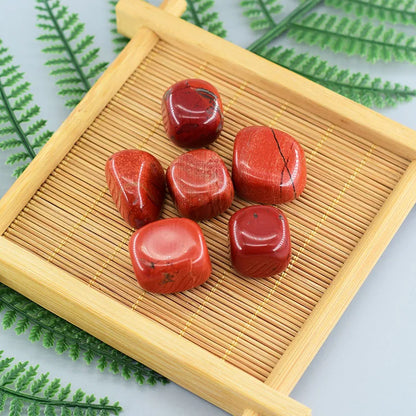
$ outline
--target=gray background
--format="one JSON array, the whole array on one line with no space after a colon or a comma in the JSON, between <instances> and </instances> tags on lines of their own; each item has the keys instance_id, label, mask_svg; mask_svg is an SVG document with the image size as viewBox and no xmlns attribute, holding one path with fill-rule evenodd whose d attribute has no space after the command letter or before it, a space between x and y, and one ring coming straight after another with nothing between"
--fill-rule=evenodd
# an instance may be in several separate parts
<instances>
[{"instance_id":1,"label":"gray background","mask_svg":"<svg viewBox=\"0 0 416 416\"><path fill-rule=\"evenodd\" d=\"M292 393L294 398L311 407L315 416L344 416L359 415L374 416L409 415L416 414L416 360L415 356L416 278L416 209L413 209L361 289ZM142 386L106 372L102 374L92 366L88 367L82 361L74 362L65 355L60 356L28 341L26 335L18 336L12 330L4 331L0 329L0 349L5 351L4 355L39 365L42 372L50 372L51 377L60 377L64 383L71 382L75 388L80 387L98 397L108 395L112 401L120 400L125 416L142 415L223 415L221 410L172 383L166 386ZM32 84L31 90L42 110L41 116L48 120L48 129L56 129L70 112L63 106L64 101L57 93L57 89L43 64L45 57L40 53L41 45L35 38L40 32L35 26L34 0L0 0L0 37L8 47ZM283 39L280 43L329 58L332 63L416 87L415 67L409 64L368 64L364 60L327 53ZM111 41L108 2L101 0L66 0L72 11L79 13L86 25L86 33L96 34L96 42L101 48L101 59L111 61L114 57ZM238 0L217 1L216 7L229 33L228 40L245 47L256 38L241 13ZM382 110L382 113L416 130L416 100L393 109ZM12 167L3 165L8 152L0 152L0 196L12 185ZM285 1L284 15L299 2ZM399 28L410 34L416 34L415 28Z\"/></svg>"}]
</instances>

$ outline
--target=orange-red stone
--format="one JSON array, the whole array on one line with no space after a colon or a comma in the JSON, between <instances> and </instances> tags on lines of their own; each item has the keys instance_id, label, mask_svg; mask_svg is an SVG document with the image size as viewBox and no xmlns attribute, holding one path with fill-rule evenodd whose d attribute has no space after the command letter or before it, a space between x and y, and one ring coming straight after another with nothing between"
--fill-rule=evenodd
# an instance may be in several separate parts
<instances>
[{"instance_id":1,"label":"orange-red stone","mask_svg":"<svg viewBox=\"0 0 416 416\"><path fill-rule=\"evenodd\" d=\"M215 87L208 82L198 79L186 79L171 86L165 93L162 100L162 112L165 129L169 138L178 146L190 148L195 148L208 145L217 139L221 132L223 125L223 108L219 93Z\"/></svg>"},{"instance_id":2,"label":"orange-red stone","mask_svg":"<svg viewBox=\"0 0 416 416\"><path fill-rule=\"evenodd\" d=\"M282 211L274 207L258 205L244 208L233 214L229 222L229 229L231 260L234 268L243 276L256 278L267 277L281 272L286 269L289 263L291 255L291 246L289 226L286 218Z\"/></svg>"},{"instance_id":3,"label":"orange-red stone","mask_svg":"<svg viewBox=\"0 0 416 416\"><path fill-rule=\"evenodd\" d=\"M125 150L115 153L108 159L105 169L106 178L111 195L123 219L133 228L138 228L159 218L165 195L165 180L164 171L158 160L150 154L139 150L133 149L131 150Z\"/></svg>"},{"instance_id":4,"label":"orange-red stone","mask_svg":"<svg viewBox=\"0 0 416 416\"><path fill-rule=\"evenodd\" d=\"M302 193L306 183L306 162L304 152L301 146L292 136L279 130L261 126L243 128L235 138L233 158L232 176L236 192L240 197L253 202L269 204L277 204L291 201Z\"/></svg>"},{"instance_id":5,"label":"orange-red stone","mask_svg":"<svg viewBox=\"0 0 416 416\"><path fill-rule=\"evenodd\" d=\"M167 170L166 175L168 189L181 216L189 218L198 221L209 219L214 217L220 214L229 208L234 197L234 190L231 178L224 163L218 154L213 151L205 149L198 149L183 154L173 161Z\"/></svg>"},{"instance_id":6,"label":"orange-red stone","mask_svg":"<svg viewBox=\"0 0 416 416\"><path fill-rule=\"evenodd\" d=\"M145 290L156 293L170 293L188 290L205 282L211 274L211 264L205 240L199 225L193 221L185 218L170 218L157 221L147 225L136 231L130 238L129 249L134 271L139 285Z\"/></svg>"}]
</instances>

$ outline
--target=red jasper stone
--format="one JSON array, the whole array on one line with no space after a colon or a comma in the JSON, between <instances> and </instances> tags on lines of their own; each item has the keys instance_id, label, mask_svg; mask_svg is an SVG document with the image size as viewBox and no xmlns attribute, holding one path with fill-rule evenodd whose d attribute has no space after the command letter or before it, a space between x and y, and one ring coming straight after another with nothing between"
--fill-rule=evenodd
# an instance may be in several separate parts
<instances>
[{"instance_id":1,"label":"red jasper stone","mask_svg":"<svg viewBox=\"0 0 416 416\"><path fill-rule=\"evenodd\" d=\"M173 85L165 92L162 102L162 112L165 129L169 138L177 145L182 147L195 148L208 145L217 139L223 127L223 109L221 100L218 92L216 88L208 82L198 79L188 79L179 82Z\"/></svg>"},{"instance_id":2,"label":"red jasper stone","mask_svg":"<svg viewBox=\"0 0 416 416\"><path fill-rule=\"evenodd\" d=\"M211 264L205 240L199 225L193 221L185 218L171 218L154 222L143 227L135 232L132 236L129 243L129 249L134 271L139 284L145 290L156 293L171 293L188 290L205 282L211 274Z\"/></svg>"},{"instance_id":3,"label":"red jasper stone","mask_svg":"<svg viewBox=\"0 0 416 416\"><path fill-rule=\"evenodd\" d=\"M256 278L267 277L281 272L286 269L289 263L291 255L291 246L289 226L286 218L282 211L274 207L258 205L244 208L233 214L229 222L229 230L231 253L231 260L234 268L243 276Z\"/></svg>"},{"instance_id":4,"label":"red jasper stone","mask_svg":"<svg viewBox=\"0 0 416 416\"><path fill-rule=\"evenodd\" d=\"M215 217L229 208L234 197L234 190L231 178L224 163L218 154L213 151L206 149L198 149L183 154L173 161L167 170L166 175L168 189L181 216L190 218L196 221L206 220Z\"/></svg>"},{"instance_id":5,"label":"red jasper stone","mask_svg":"<svg viewBox=\"0 0 416 416\"><path fill-rule=\"evenodd\" d=\"M123 219L133 228L138 228L159 218L165 195L165 182L164 171L158 160L149 153L139 150L134 149L132 150L123 150L112 155L108 160L105 167L106 178L111 195Z\"/></svg>"},{"instance_id":6,"label":"red jasper stone","mask_svg":"<svg viewBox=\"0 0 416 416\"><path fill-rule=\"evenodd\" d=\"M277 204L291 201L302 193L306 183L306 162L303 149L297 141L287 133L271 128L260 126L243 128L235 138L233 158L232 176L236 192L242 198L259 203L270 204Z\"/></svg>"}]
</instances>

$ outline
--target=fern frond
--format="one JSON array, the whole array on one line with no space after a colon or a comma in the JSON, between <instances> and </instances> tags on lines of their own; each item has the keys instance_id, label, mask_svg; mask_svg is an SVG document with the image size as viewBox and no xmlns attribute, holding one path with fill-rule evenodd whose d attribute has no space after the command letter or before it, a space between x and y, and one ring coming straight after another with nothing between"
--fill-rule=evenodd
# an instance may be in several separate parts
<instances>
[{"instance_id":1,"label":"fern frond","mask_svg":"<svg viewBox=\"0 0 416 416\"><path fill-rule=\"evenodd\" d=\"M320 15L313 13L305 18L301 21L296 21L291 23L288 35L299 42L311 45L317 45L324 49L330 49L335 52L341 52L350 55L359 55L365 57L369 62L384 61L389 62L394 60L399 61L408 61L412 63L416 63L416 37L412 36L411 37L392 29L388 29L383 26L375 26L370 23L365 23L360 20L352 20L346 17L341 18L327 14Z\"/></svg>"},{"instance_id":2,"label":"fern frond","mask_svg":"<svg viewBox=\"0 0 416 416\"><path fill-rule=\"evenodd\" d=\"M350 71L341 69L336 66L332 66L318 57L306 54L296 54L293 49L285 49L282 47L272 47L264 49L258 53L265 58L297 73L332 90L364 105L371 107L377 107L381 108L389 106L393 106L400 102L404 102L409 101L416 96L416 91L399 84L393 84L388 81L383 81L379 78L371 78L368 74L355 73L351 74Z\"/></svg>"},{"instance_id":3,"label":"fern frond","mask_svg":"<svg viewBox=\"0 0 416 416\"><path fill-rule=\"evenodd\" d=\"M38 377L38 366L27 368L28 362L20 362L10 369L13 359L8 358L0 360L0 412L3 412L7 403L9 407L9 416L21 416L24 405L28 405L27 412L28 415L39 415L42 409L45 416L58 414L65 415L80 414L95 415L99 412L118 415L122 409L117 402L109 406L109 401L106 397L101 399L97 402L94 395L90 395L85 397L85 393L80 390L76 391L71 399L68 399L71 392L70 384L62 388L59 378L50 382L48 378L48 374L43 374ZM0 351L0 358L2 357L3 351Z\"/></svg>"},{"instance_id":4,"label":"fern frond","mask_svg":"<svg viewBox=\"0 0 416 416\"><path fill-rule=\"evenodd\" d=\"M46 132L40 132L47 123L42 119L36 119L40 112L40 108L35 105L29 106L33 100L33 96L27 92L31 84L23 80L24 74L18 71L19 67L12 64L13 59L6 48L2 46L2 42L0 39L0 136L3 136L0 145L0 149L15 149L20 148L18 152L12 155L7 159L6 163L12 165L32 159L36 156L35 149L41 146L35 146L36 138L31 142L29 137L34 134L39 133L42 135L44 145ZM16 177L20 175L26 167L28 163L20 163L12 174Z\"/></svg>"},{"instance_id":5,"label":"fern frond","mask_svg":"<svg viewBox=\"0 0 416 416\"><path fill-rule=\"evenodd\" d=\"M219 19L218 13L208 11L214 6L214 0L187 0L187 9L182 18L220 37L226 37L227 33L223 26L223 23Z\"/></svg>"},{"instance_id":6,"label":"fern frond","mask_svg":"<svg viewBox=\"0 0 416 416\"><path fill-rule=\"evenodd\" d=\"M254 30L259 30L270 29L276 26L277 24L274 19L273 16L280 13L282 6L278 4L278 0L243 0L239 3L244 10L242 15L246 16L250 21L250 27Z\"/></svg>"},{"instance_id":7,"label":"fern frond","mask_svg":"<svg viewBox=\"0 0 416 416\"><path fill-rule=\"evenodd\" d=\"M79 90L82 89L84 95L91 87L91 80L99 75L103 69L108 65L104 62L94 66L91 65L98 59L99 53L99 48L94 48L94 37L90 35L81 36L84 30L84 23L80 22L77 14L69 12L69 8L61 4L60 0L36 0L38 13L37 16L40 22L38 26L44 33L39 36L38 40L49 43L42 51L48 54L60 54L61 56L47 60L45 65L56 67L51 71L51 75L57 76L57 85L60 86L64 84L66 88L60 90L60 94L67 98L66 105L72 107L78 103L79 99L73 98L79 96ZM93 72L94 76L88 76L93 69L99 67L100 71L96 70ZM73 75L70 77L62 77L66 75Z\"/></svg>"},{"instance_id":8,"label":"fern frond","mask_svg":"<svg viewBox=\"0 0 416 416\"><path fill-rule=\"evenodd\" d=\"M120 53L122 51L129 41L129 39L128 38L124 36L119 34L116 27L116 17L115 8L118 2L118 0L109 0L111 14L111 18L109 20L112 26L111 32L113 36L112 42L116 45L113 50L116 54Z\"/></svg>"},{"instance_id":9,"label":"fern frond","mask_svg":"<svg viewBox=\"0 0 416 416\"><path fill-rule=\"evenodd\" d=\"M395 24L416 25L416 1L412 0L405 1L395 0L325 0L326 5L341 9L348 13L352 13L359 17L364 16Z\"/></svg>"},{"instance_id":10,"label":"fern frond","mask_svg":"<svg viewBox=\"0 0 416 416\"><path fill-rule=\"evenodd\" d=\"M3 327L7 329L13 326L18 334L29 333L29 339L33 342L42 342L45 347L55 349L56 353L60 354L67 352L72 359L76 360L82 357L88 364L96 360L97 368L102 371L107 368L112 372L121 374L126 379L134 377L138 383L156 384L156 382L167 383L166 379L142 364L137 362L86 333L19 294L6 286L0 284L0 309L6 310L3 320Z\"/></svg>"}]
</instances>

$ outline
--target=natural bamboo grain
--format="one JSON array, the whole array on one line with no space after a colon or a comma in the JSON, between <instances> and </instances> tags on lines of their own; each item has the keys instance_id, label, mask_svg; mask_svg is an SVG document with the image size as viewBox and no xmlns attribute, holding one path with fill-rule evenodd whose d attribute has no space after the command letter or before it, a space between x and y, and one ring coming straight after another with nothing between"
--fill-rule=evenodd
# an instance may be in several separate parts
<instances>
[{"instance_id":1,"label":"natural bamboo grain","mask_svg":"<svg viewBox=\"0 0 416 416\"><path fill-rule=\"evenodd\" d=\"M387 228L381 234L374 233L374 222L387 220L395 227L403 218L412 198L408 195L415 177L415 168L407 168L411 160L400 156L401 150L410 146L404 138L397 139L399 146L393 149L382 148L387 142L378 129L351 126L361 121L342 122L326 111L311 112L311 91L307 85L308 100L303 100L294 95L287 96L278 79L270 83L261 76L270 70L261 64L259 75L255 77L245 70L233 72L230 66L220 66L217 59L205 59L149 35L153 42L145 56L130 73L93 119L89 118L85 129L72 143L64 158L54 161L56 168L42 173L44 180L33 196L19 202L24 209L8 227L0 244L6 251L19 245L37 265L45 265L50 272L63 271L63 279L71 278L94 304L93 308L83 303L86 310L81 319L62 310L62 304L75 301L70 293L59 306L52 294L62 283L60 275L43 303L89 330L97 318L98 311L113 304L118 311L130 310L132 322L147 322L159 337L166 332L181 342L172 344L176 350L182 341L217 363L227 362L251 383L253 379L270 383L287 394L341 313L332 302L338 297L343 308L349 302L358 282L363 280L370 266L363 267L364 273L354 272L354 284L349 285L351 260L367 235L373 233L373 237L366 240L374 252L382 250L395 231ZM166 169L173 159L185 151L177 147L166 137L160 112L162 94L170 84L186 77L202 77L217 86L223 99L225 116L224 129L219 139L211 146L231 169L234 136L246 125L264 125L290 132L304 147L308 170L307 186L299 199L282 205L291 227L293 253L290 265L283 274L264 279L249 279L236 275L230 264L227 232L228 220L233 213L251 203L237 197L228 210L217 218L200 223L208 245L213 267L211 278L202 286L182 293L167 295L155 295L143 291L136 282L126 246L133 231L121 218L108 191L103 171L107 157L120 149L137 148L153 153ZM153 366L169 376L176 371L182 384L188 385L176 361L163 352L152 358L149 353L153 340L147 338L137 351L130 348L138 342L137 333L120 343L104 326L98 328L99 336L145 362L147 357ZM16 269L0 251L0 270L5 267L10 274L6 281L25 293L40 299L41 288L53 274L33 280L38 271L28 273L19 265ZM191 388L236 414L253 405L253 396L237 387L246 402L229 403L228 397L217 397L221 388L216 377L209 394L203 386L188 383ZM178 216L171 198L167 196L161 218ZM29 286L9 278L15 273L22 273ZM399 218L383 215L387 205L392 212L398 209ZM398 127L383 120L385 131ZM366 261L360 248L357 266ZM174 0L171 7L183 7L184 2ZM314 331L312 346L304 340ZM259 400L258 406L272 406L269 401ZM214 375L203 369L205 379ZM226 388L237 388L227 380ZM399 198L397 188L407 195ZM328 318L332 307L336 317ZM162 351L171 346L162 342ZM253 65L257 65L259 59L253 56Z\"/></svg>"}]
</instances>

